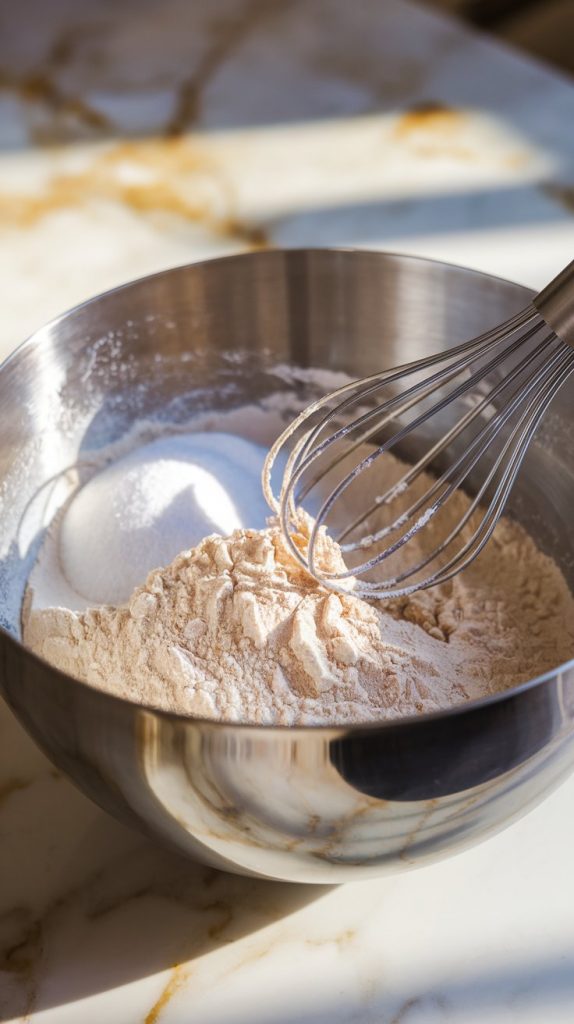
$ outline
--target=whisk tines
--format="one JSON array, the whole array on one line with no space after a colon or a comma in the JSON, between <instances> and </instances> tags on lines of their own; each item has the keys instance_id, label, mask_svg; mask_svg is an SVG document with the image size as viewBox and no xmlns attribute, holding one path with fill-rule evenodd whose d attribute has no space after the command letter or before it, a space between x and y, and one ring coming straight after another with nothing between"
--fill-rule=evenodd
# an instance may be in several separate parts
<instances>
[{"instance_id":1,"label":"whisk tines","mask_svg":"<svg viewBox=\"0 0 574 1024\"><path fill-rule=\"evenodd\" d=\"M280 519L283 533L295 557L329 589L353 588L353 593L369 598L392 598L445 582L471 563L489 540L502 513L534 432L551 401L574 367L574 347L559 338L533 304L493 330L455 348L347 384L309 406L280 437L270 451L263 474L263 487L268 502ZM317 541L324 528L338 542L346 567L327 572L317 561ZM302 509L312 515L307 549L303 552L292 536L300 526ZM278 454L288 453L279 495L275 496L270 482ZM469 498L460 501L460 490L466 491Z\"/></svg>"}]
</instances>

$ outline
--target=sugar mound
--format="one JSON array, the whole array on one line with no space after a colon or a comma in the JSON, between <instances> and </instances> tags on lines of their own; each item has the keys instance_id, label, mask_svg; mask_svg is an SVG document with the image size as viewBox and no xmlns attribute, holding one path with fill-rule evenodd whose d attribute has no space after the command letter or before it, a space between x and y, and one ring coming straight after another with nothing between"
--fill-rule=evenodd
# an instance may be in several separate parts
<instances>
[{"instance_id":1,"label":"sugar mound","mask_svg":"<svg viewBox=\"0 0 574 1024\"><path fill-rule=\"evenodd\" d=\"M230 434L214 432L199 432L160 438L131 452L94 476L74 497L61 521L59 536L59 558L61 568L71 589L92 603L122 604L154 568L167 565L182 551L193 547L209 534L227 535L240 528L263 528L269 511L261 493L260 476L266 451L264 447Z\"/></svg>"}]
</instances>

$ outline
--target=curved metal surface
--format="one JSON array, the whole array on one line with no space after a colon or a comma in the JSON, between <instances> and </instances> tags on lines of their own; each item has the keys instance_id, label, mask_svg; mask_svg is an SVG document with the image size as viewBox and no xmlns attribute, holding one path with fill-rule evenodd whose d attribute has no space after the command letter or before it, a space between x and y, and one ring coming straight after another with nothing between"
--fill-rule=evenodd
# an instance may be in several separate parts
<instances>
[{"instance_id":1,"label":"curved metal surface","mask_svg":"<svg viewBox=\"0 0 574 1024\"><path fill-rule=\"evenodd\" d=\"M533 304L560 339L574 347L574 261L572 261L533 299Z\"/></svg>"},{"instance_id":2,"label":"curved metal surface","mask_svg":"<svg viewBox=\"0 0 574 1024\"><path fill-rule=\"evenodd\" d=\"M48 756L103 808L195 857L228 870L293 881L337 882L416 864L450 853L497 831L530 808L571 771L574 761L574 664L500 697L442 714L365 727L292 729L225 725L166 714L105 695L67 677L26 651L19 641L19 613L26 577L42 537L41 519L66 468L122 436L141 417L180 425L199 409L225 408L265 398L286 386L277 364L327 367L361 375L441 349L487 329L520 309L532 296L526 289L455 267L385 254L321 250L259 253L192 265L139 281L97 298L42 329L0 368L0 485L2 497L0 552L0 686L11 707ZM570 517L574 494L573 383L568 382L528 454L511 508L574 583L574 542Z\"/></svg>"}]
</instances>

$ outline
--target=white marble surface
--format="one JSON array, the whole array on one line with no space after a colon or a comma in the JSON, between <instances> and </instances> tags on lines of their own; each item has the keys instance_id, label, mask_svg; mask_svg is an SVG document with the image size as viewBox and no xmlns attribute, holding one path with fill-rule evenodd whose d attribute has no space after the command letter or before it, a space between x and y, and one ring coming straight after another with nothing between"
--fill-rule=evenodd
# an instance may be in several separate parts
<instances>
[{"instance_id":1,"label":"white marble surface","mask_svg":"<svg viewBox=\"0 0 574 1024\"><path fill-rule=\"evenodd\" d=\"M413 252L464 263L537 285L573 256L574 86L549 71L399 0L349 3L345 0L219 0L190 4L188 0L23 1L0 7L0 353L5 354L38 324L88 295L138 275L205 256L272 244L351 244ZM570 1024L574 1017L574 884L571 871L573 779L506 833L450 861L411 873L334 889L280 885L235 878L187 864L124 829L95 808L49 765L2 706L0 713L0 1021L32 1021L36 1024L189 1024L443 1024Z\"/></svg>"}]
</instances>

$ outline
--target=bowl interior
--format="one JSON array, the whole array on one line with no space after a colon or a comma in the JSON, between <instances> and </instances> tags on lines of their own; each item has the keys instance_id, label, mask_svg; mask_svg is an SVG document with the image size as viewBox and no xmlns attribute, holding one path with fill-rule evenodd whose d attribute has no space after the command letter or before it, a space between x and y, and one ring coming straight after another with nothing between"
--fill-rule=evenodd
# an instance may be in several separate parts
<instances>
[{"instance_id":1,"label":"bowl interior","mask_svg":"<svg viewBox=\"0 0 574 1024\"><path fill-rule=\"evenodd\" d=\"M441 350L484 331L524 307L531 294L520 286L443 264L376 253L319 250L252 254L184 267L127 285L77 308L38 332L0 368L0 487L2 511L0 537L0 625L15 636L20 636L20 610L25 584L48 522L71 488L92 472L91 464L99 451L124 438L144 420L151 434L167 424L178 430L195 417L275 401L281 396L281 417L286 422L301 404L336 385L338 371L356 377ZM531 531L541 548L553 557L574 587L574 537L570 511L574 500L574 422L571 414L574 386L572 379L564 386L532 443L511 499L510 512ZM309 367L331 372L310 379Z\"/></svg>"}]
</instances>

